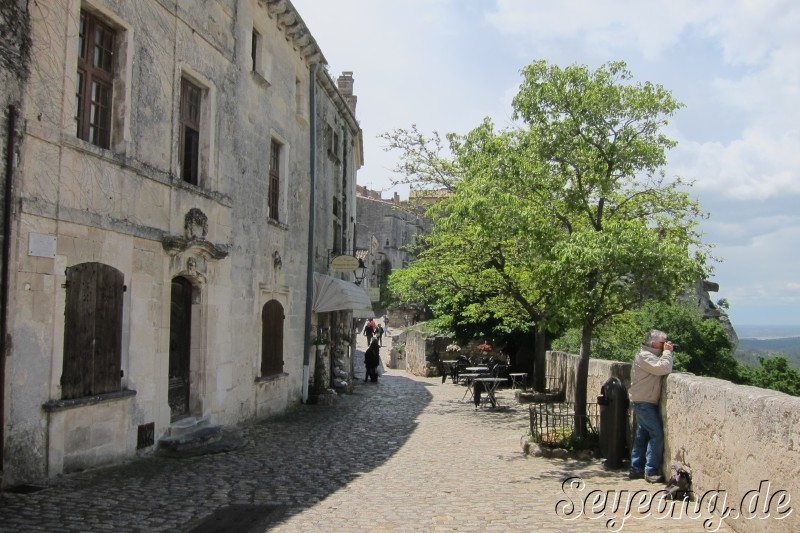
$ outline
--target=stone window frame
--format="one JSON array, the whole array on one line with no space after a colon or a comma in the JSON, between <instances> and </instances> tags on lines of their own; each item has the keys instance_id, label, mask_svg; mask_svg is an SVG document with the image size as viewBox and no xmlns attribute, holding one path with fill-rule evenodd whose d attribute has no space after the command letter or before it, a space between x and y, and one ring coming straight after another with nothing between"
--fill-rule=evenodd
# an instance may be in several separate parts
<instances>
[{"instance_id":1,"label":"stone window frame","mask_svg":"<svg viewBox=\"0 0 800 533\"><path fill-rule=\"evenodd\" d=\"M118 154L125 154L131 138L130 128L131 112L131 84L133 64L133 28L114 12L92 0L69 0L67 24L67 42L65 60L66 90L63 94L62 132L87 147L91 146L95 150L106 150ZM80 23L82 14L88 15L115 33L112 55L112 71L110 77L103 80L110 83L110 109L108 126L109 131L107 140L101 143L93 143L78 132L78 100L76 91L78 84L78 71L84 66L79 55Z\"/></svg>"},{"instance_id":2,"label":"stone window frame","mask_svg":"<svg viewBox=\"0 0 800 533\"><path fill-rule=\"evenodd\" d=\"M179 114L180 128L179 159L181 167L181 179L185 182L195 185L199 184L200 134L202 130L201 116L202 110L202 97L203 89L188 78L181 77L180 109Z\"/></svg>"},{"instance_id":3,"label":"stone window frame","mask_svg":"<svg viewBox=\"0 0 800 533\"><path fill-rule=\"evenodd\" d=\"M185 64L179 64L176 73L175 84L177 88L175 92L174 112L175 130L173 165L175 176L180 183L212 191L215 187L216 166L217 162L216 155L216 87L211 81L196 70ZM184 141L184 124L182 120L184 101L184 92L182 88L185 81L200 89L197 173L195 179L191 181L184 179L183 145Z\"/></svg>"},{"instance_id":4,"label":"stone window frame","mask_svg":"<svg viewBox=\"0 0 800 533\"><path fill-rule=\"evenodd\" d=\"M115 53L116 31L100 17L88 11L82 9L79 16L78 51L78 59L76 83L76 133L79 138L101 148L108 149L111 141L111 111L113 99L113 82L115 67Z\"/></svg>"},{"instance_id":5,"label":"stone window frame","mask_svg":"<svg viewBox=\"0 0 800 533\"><path fill-rule=\"evenodd\" d=\"M259 8L254 6L252 23L250 27L250 33L246 36L247 40L250 44L250 52L246 59L250 62L246 67L249 70L255 81L267 88L271 85L272 71L272 57L269 52L268 41L269 32L267 27L263 22L269 18L266 9L262 12ZM253 38L254 33L259 35L256 43Z\"/></svg>"},{"instance_id":6,"label":"stone window frame","mask_svg":"<svg viewBox=\"0 0 800 533\"><path fill-rule=\"evenodd\" d=\"M269 137L269 148L267 152L265 209L267 213L267 220L272 224L276 224L280 226L285 226L287 213L288 167L289 156L291 147L285 139L272 130ZM277 175L273 176L271 168L273 160L272 147L277 143L279 150L277 161ZM271 188L277 184L277 190L273 193Z\"/></svg>"}]
</instances>

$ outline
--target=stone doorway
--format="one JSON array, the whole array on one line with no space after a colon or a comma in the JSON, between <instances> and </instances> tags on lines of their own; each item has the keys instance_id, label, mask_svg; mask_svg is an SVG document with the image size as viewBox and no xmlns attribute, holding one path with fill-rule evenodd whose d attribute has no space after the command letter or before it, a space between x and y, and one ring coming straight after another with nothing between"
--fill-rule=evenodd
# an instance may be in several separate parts
<instances>
[{"instance_id":1,"label":"stone doorway","mask_svg":"<svg viewBox=\"0 0 800 533\"><path fill-rule=\"evenodd\" d=\"M170 332L168 401L170 409L171 421L173 422L189 415L191 352L192 324L192 284L185 278L180 276L172 279L171 294L170 321Z\"/></svg>"}]
</instances>

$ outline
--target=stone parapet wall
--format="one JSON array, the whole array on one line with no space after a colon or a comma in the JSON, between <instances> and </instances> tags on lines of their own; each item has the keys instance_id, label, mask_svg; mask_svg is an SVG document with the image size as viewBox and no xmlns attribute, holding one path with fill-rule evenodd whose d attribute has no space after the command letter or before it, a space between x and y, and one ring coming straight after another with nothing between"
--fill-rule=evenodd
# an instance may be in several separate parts
<instances>
[{"instance_id":1,"label":"stone parapet wall","mask_svg":"<svg viewBox=\"0 0 800 533\"><path fill-rule=\"evenodd\" d=\"M729 505L738 509L744 496L754 496L761 488L758 507L762 509L772 503L771 518L726 520L729 526L740 532L800 531L800 420L800 398L760 388L737 385L727 381L681 373L676 373L667 377L662 395L662 412L665 422L665 464L682 463L691 469L697 493L714 489L727 491ZM792 499L788 505L795 510L783 520L775 520L779 497L776 491L787 491Z\"/></svg>"},{"instance_id":2,"label":"stone parapet wall","mask_svg":"<svg viewBox=\"0 0 800 533\"><path fill-rule=\"evenodd\" d=\"M595 403L602 386L610 377L616 377L620 379L627 390L630 385L631 364L590 358L587 383L587 402ZM556 376L557 381L563 380L567 401L574 402L578 361L578 356L562 352L551 351L547 353L547 366L548 382L550 382L549 376Z\"/></svg>"},{"instance_id":3,"label":"stone parapet wall","mask_svg":"<svg viewBox=\"0 0 800 533\"><path fill-rule=\"evenodd\" d=\"M712 491L719 491L719 500L732 509L725 523L737 532L747 533L781 531L800 531L800 499L800 398L769 390L739 385L726 381L683 373L673 373L666 378L662 392L661 410L664 423L665 439L664 473L668 476L671 464L681 464L692 472L695 494L707 504ZM592 359L589 368L587 401L595 401L603 383L611 376L619 377L628 389L630 382L630 364ZM579 357L561 352L547 352L547 371L564 368L566 377L566 401L574 402L575 376ZM758 510L752 518L739 517L734 519L744 504L757 504ZM793 509L784 519L777 519L781 506L784 513ZM763 520L767 508L771 517ZM789 499L781 501L781 496L787 494Z\"/></svg>"}]
</instances>

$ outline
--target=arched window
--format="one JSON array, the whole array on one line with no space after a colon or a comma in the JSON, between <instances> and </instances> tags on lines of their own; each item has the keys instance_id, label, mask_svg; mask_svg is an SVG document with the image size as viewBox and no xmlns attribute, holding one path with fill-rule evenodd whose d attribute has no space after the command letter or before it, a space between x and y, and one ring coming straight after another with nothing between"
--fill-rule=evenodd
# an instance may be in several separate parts
<instances>
[{"instance_id":1,"label":"arched window","mask_svg":"<svg viewBox=\"0 0 800 533\"><path fill-rule=\"evenodd\" d=\"M100 263L90 262L66 268L66 289L63 367L61 382L63 399L77 398L116 391L121 389L121 352L124 275L113 267Z\"/></svg>"},{"instance_id":2,"label":"arched window","mask_svg":"<svg viewBox=\"0 0 800 533\"><path fill-rule=\"evenodd\" d=\"M284 313L282 305L277 300L271 300L264 305L262 311L262 339L261 376L268 376L282 373L284 364L283 357L283 347Z\"/></svg>"}]
</instances>

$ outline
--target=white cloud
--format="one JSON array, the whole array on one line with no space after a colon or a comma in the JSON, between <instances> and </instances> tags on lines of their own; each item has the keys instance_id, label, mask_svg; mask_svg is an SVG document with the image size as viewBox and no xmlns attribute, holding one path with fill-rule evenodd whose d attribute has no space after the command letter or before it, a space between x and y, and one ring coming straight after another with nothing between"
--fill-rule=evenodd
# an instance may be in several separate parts
<instances>
[{"instance_id":1,"label":"white cloud","mask_svg":"<svg viewBox=\"0 0 800 533\"><path fill-rule=\"evenodd\" d=\"M498 0L496 10L487 14L487 18L498 30L517 35L526 35L538 41L576 39L581 40L587 50L592 50L599 55L615 55L622 51L633 49L652 59L677 42L687 26L705 21L714 16L725 2L701 2L690 0L675 0L668 2L643 2L636 0L621 0L601 2L581 0L567 0L556 2L531 2L527 0Z\"/></svg>"},{"instance_id":2,"label":"white cloud","mask_svg":"<svg viewBox=\"0 0 800 533\"><path fill-rule=\"evenodd\" d=\"M731 2L715 2L715 14L709 18L706 30L708 35L717 39L724 53L725 60L730 63L756 64L761 62L776 49L793 42L797 43L797 29L800 22L800 6L792 0L739 0Z\"/></svg>"},{"instance_id":3,"label":"white cloud","mask_svg":"<svg viewBox=\"0 0 800 533\"><path fill-rule=\"evenodd\" d=\"M696 186L699 191L714 191L731 198L740 199L766 199L788 194L800 194L800 134L797 130L785 132L774 132L761 129L747 129L742 134L742 138L725 145L713 142L698 143L683 139L672 155L671 173L698 180Z\"/></svg>"}]
</instances>

